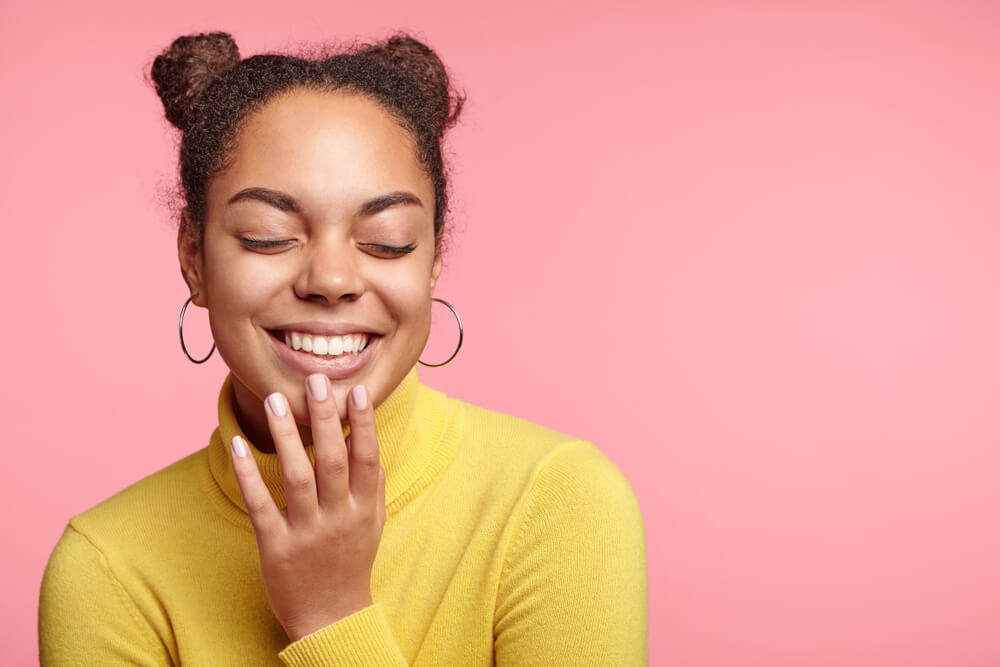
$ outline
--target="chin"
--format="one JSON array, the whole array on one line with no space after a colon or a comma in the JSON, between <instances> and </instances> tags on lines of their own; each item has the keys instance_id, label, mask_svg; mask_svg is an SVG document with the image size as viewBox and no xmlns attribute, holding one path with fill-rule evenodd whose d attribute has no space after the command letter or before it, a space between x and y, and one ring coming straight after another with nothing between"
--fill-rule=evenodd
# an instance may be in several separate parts
<instances>
[{"instance_id":1,"label":"chin","mask_svg":"<svg viewBox=\"0 0 1000 667\"><path fill-rule=\"evenodd\" d=\"M337 411L342 424L347 424L347 395L350 390L346 389L334 388L333 393L333 397L337 407Z\"/></svg>"}]
</instances>

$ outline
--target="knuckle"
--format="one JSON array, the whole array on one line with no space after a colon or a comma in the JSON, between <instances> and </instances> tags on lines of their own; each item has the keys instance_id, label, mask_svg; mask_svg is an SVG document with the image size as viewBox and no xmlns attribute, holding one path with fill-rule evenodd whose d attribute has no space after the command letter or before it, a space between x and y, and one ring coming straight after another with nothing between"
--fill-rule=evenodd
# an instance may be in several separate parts
<instances>
[{"instance_id":1,"label":"knuckle","mask_svg":"<svg viewBox=\"0 0 1000 667\"><path fill-rule=\"evenodd\" d=\"M300 491L308 490L312 487L313 483L312 475L307 473L304 471L291 471L286 476L286 482L289 488L293 490Z\"/></svg>"},{"instance_id":2,"label":"knuckle","mask_svg":"<svg viewBox=\"0 0 1000 667\"><path fill-rule=\"evenodd\" d=\"M294 552L289 545L279 540L268 545L267 550L267 557L270 562L279 565L294 563Z\"/></svg>"},{"instance_id":3,"label":"knuckle","mask_svg":"<svg viewBox=\"0 0 1000 667\"><path fill-rule=\"evenodd\" d=\"M359 449L355 454L356 463L365 468L374 469L376 470L380 468L380 456L377 448L371 449Z\"/></svg>"},{"instance_id":4,"label":"knuckle","mask_svg":"<svg viewBox=\"0 0 1000 667\"><path fill-rule=\"evenodd\" d=\"M346 473L349 467L348 459L346 455L330 454L321 457L317 460L317 464L325 473L340 474Z\"/></svg>"},{"instance_id":5,"label":"knuckle","mask_svg":"<svg viewBox=\"0 0 1000 667\"><path fill-rule=\"evenodd\" d=\"M370 429L374 429L374 413L370 410L363 410L360 414L356 414L357 425L367 432Z\"/></svg>"},{"instance_id":6,"label":"knuckle","mask_svg":"<svg viewBox=\"0 0 1000 667\"><path fill-rule=\"evenodd\" d=\"M251 498L245 501L249 514L262 514L267 509L269 498L266 499L254 497L256 498Z\"/></svg>"},{"instance_id":7,"label":"knuckle","mask_svg":"<svg viewBox=\"0 0 1000 667\"><path fill-rule=\"evenodd\" d=\"M282 418L272 424L271 429L272 433L276 438L283 439L288 439L298 434L298 430L295 424L294 420Z\"/></svg>"},{"instance_id":8,"label":"knuckle","mask_svg":"<svg viewBox=\"0 0 1000 667\"><path fill-rule=\"evenodd\" d=\"M340 425L340 420L336 405L333 401L327 401L312 407L311 412L312 421L316 423L328 423Z\"/></svg>"}]
</instances>

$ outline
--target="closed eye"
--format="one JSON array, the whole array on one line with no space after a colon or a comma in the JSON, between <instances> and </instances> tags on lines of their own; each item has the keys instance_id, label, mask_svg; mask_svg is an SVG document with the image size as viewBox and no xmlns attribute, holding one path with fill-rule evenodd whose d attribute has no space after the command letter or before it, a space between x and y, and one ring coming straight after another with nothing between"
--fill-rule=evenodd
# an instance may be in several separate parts
<instances>
[{"instance_id":1,"label":"closed eye","mask_svg":"<svg viewBox=\"0 0 1000 667\"><path fill-rule=\"evenodd\" d=\"M244 246L252 248L270 248L283 246L293 242L290 240L270 240L256 239L248 237L240 237L240 241ZM415 245L411 244L404 246L394 246L382 244L362 244L363 246L379 252L387 253L395 255L405 255L410 253L415 249Z\"/></svg>"},{"instance_id":2,"label":"closed eye","mask_svg":"<svg viewBox=\"0 0 1000 667\"><path fill-rule=\"evenodd\" d=\"M290 240L284 240L272 241L257 239L246 237L241 237L240 240L242 244L248 247L276 247L285 245L291 242Z\"/></svg>"},{"instance_id":3,"label":"closed eye","mask_svg":"<svg viewBox=\"0 0 1000 667\"><path fill-rule=\"evenodd\" d=\"M361 244L367 247L377 251L399 255L403 255L411 253L415 248L415 246L411 244L404 246L393 246L381 244Z\"/></svg>"}]
</instances>

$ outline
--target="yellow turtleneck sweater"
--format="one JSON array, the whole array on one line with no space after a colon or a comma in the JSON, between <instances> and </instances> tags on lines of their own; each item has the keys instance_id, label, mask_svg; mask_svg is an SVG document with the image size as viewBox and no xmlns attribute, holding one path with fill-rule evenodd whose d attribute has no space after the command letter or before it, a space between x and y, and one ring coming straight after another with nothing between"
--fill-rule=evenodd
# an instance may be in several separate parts
<instances>
[{"instance_id":1,"label":"yellow turtleneck sweater","mask_svg":"<svg viewBox=\"0 0 1000 667\"><path fill-rule=\"evenodd\" d=\"M131 486L93 508L72 518L50 557L42 583L39 614L40 659L43 665L409 665L645 665L647 630L646 563L643 522L635 496L619 470L594 446L530 423L452 399L420 383L415 367L374 414L385 473L387 517L370 581L374 604L292 643L269 609L261 577L254 534L231 465L228 443L240 430L235 417L231 379L227 378L219 397L219 424L208 446ZM278 507L285 506L277 456L250 448Z\"/></svg>"}]
</instances>

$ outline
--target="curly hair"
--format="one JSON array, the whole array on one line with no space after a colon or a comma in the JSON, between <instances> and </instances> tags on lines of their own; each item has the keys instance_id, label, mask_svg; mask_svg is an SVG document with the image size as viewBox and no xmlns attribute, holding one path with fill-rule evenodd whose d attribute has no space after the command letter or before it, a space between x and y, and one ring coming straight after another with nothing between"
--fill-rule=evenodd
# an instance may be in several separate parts
<instances>
[{"instance_id":1,"label":"curly hair","mask_svg":"<svg viewBox=\"0 0 1000 667\"><path fill-rule=\"evenodd\" d=\"M166 118L183 132L180 147L180 185L187 215L200 248L204 237L207 182L215 174L226 167L240 129L248 115L281 93L298 87L323 91L347 91L361 94L380 104L414 139L419 162L425 168L435 192L434 234L439 248L444 232L448 198L447 176L440 146L445 132L457 120L465 99L453 89L443 64L431 48L403 33L376 44L356 46L344 52L312 59L286 55L266 54L242 59L233 38L225 32L181 36L153 61L150 75L165 108Z\"/></svg>"}]
</instances>

